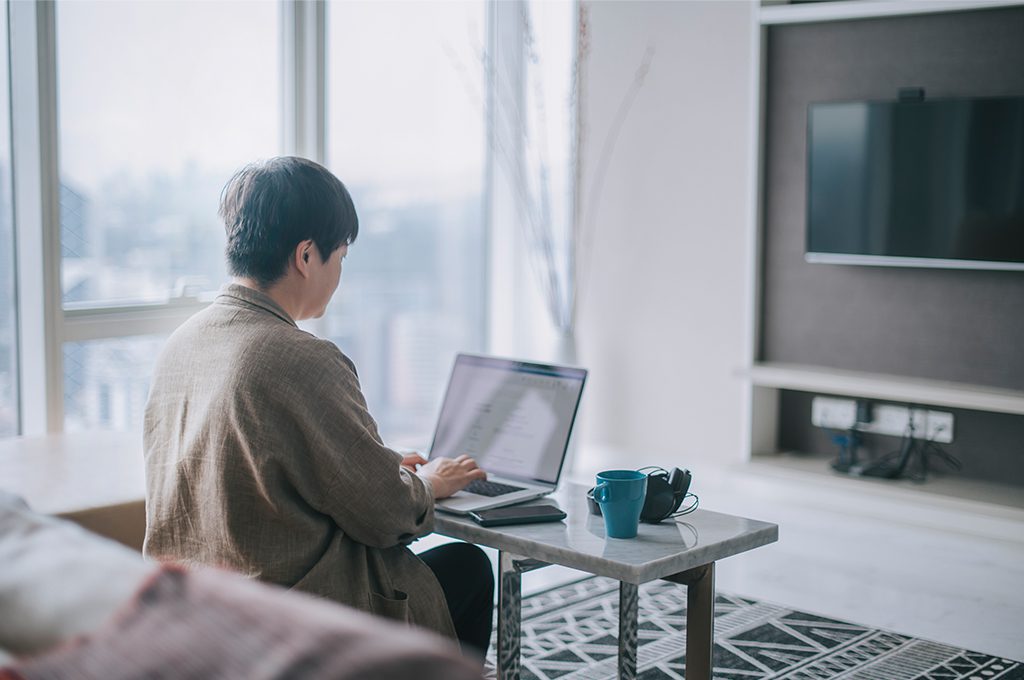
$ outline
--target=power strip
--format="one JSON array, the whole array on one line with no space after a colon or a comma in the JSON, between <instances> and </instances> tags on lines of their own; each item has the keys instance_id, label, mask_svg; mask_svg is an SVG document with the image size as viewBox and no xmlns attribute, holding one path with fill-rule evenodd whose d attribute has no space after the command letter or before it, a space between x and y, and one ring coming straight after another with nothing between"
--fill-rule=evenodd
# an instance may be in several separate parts
<instances>
[{"instance_id":1,"label":"power strip","mask_svg":"<svg viewBox=\"0 0 1024 680\"><path fill-rule=\"evenodd\" d=\"M913 438L951 444L954 436L954 418L952 413L941 411L886 404L875 404L872 409L870 422L857 422L857 400L817 396L812 399L812 424L819 427L841 430L854 429L858 431L895 436L905 436L909 431L909 425L913 418Z\"/></svg>"}]
</instances>

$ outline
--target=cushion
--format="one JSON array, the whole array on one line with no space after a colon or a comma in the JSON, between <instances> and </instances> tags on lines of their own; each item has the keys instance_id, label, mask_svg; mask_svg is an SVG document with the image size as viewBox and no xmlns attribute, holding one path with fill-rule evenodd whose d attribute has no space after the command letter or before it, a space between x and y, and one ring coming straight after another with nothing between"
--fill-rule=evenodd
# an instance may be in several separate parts
<instances>
[{"instance_id":1,"label":"cushion","mask_svg":"<svg viewBox=\"0 0 1024 680\"><path fill-rule=\"evenodd\" d=\"M318 678L344 680L480 680L482 669L461 656L454 642L323 600L252 581L235 574L208 568L192 570L165 565L112 620L91 636L80 638L49 654L0 671L0 678L35 680L124 680L141 677L190 679L243 678L254 680L277 678Z\"/></svg>"},{"instance_id":2,"label":"cushion","mask_svg":"<svg viewBox=\"0 0 1024 680\"><path fill-rule=\"evenodd\" d=\"M116 543L101 538L69 522L33 513L19 498L0 490L0 588L0 649L15 655L41 652L73 636L92 631L104 622L139 589L144 579L157 568L143 561L140 555Z\"/></svg>"}]
</instances>

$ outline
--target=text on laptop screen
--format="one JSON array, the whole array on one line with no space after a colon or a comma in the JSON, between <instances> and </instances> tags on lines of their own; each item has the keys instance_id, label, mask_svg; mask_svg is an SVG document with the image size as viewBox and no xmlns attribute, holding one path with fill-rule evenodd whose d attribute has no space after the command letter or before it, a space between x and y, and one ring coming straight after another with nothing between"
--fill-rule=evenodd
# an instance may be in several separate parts
<instances>
[{"instance_id":1,"label":"text on laptop screen","mask_svg":"<svg viewBox=\"0 0 1024 680\"><path fill-rule=\"evenodd\" d=\"M495 358L458 355L440 415L430 456L455 457L463 454L470 455L488 474L556 484L586 375L586 370L542 365Z\"/></svg>"}]
</instances>

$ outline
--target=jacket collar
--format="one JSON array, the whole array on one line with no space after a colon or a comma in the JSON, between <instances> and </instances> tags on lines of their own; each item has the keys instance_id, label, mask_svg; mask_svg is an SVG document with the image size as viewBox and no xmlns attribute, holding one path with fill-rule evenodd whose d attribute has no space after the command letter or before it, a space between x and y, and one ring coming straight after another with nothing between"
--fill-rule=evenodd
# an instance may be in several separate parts
<instances>
[{"instance_id":1,"label":"jacket collar","mask_svg":"<svg viewBox=\"0 0 1024 680\"><path fill-rule=\"evenodd\" d=\"M242 306L255 307L273 314L292 326L297 327L296 323L287 312L267 295L257 290L235 283L223 285L215 299L215 303L226 304L232 306Z\"/></svg>"}]
</instances>

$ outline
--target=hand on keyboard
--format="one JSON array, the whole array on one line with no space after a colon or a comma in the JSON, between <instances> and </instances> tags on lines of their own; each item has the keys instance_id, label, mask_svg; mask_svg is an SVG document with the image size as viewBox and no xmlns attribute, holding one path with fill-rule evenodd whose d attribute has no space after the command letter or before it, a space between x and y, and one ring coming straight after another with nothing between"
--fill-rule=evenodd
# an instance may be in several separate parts
<instances>
[{"instance_id":1,"label":"hand on keyboard","mask_svg":"<svg viewBox=\"0 0 1024 680\"><path fill-rule=\"evenodd\" d=\"M486 473L478 467L475 460L465 455L452 459L440 457L431 460L418 469L417 474L430 481L434 494L435 499L445 498L464 488L473 481L480 480L486 480Z\"/></svg>"}]
</instances>

